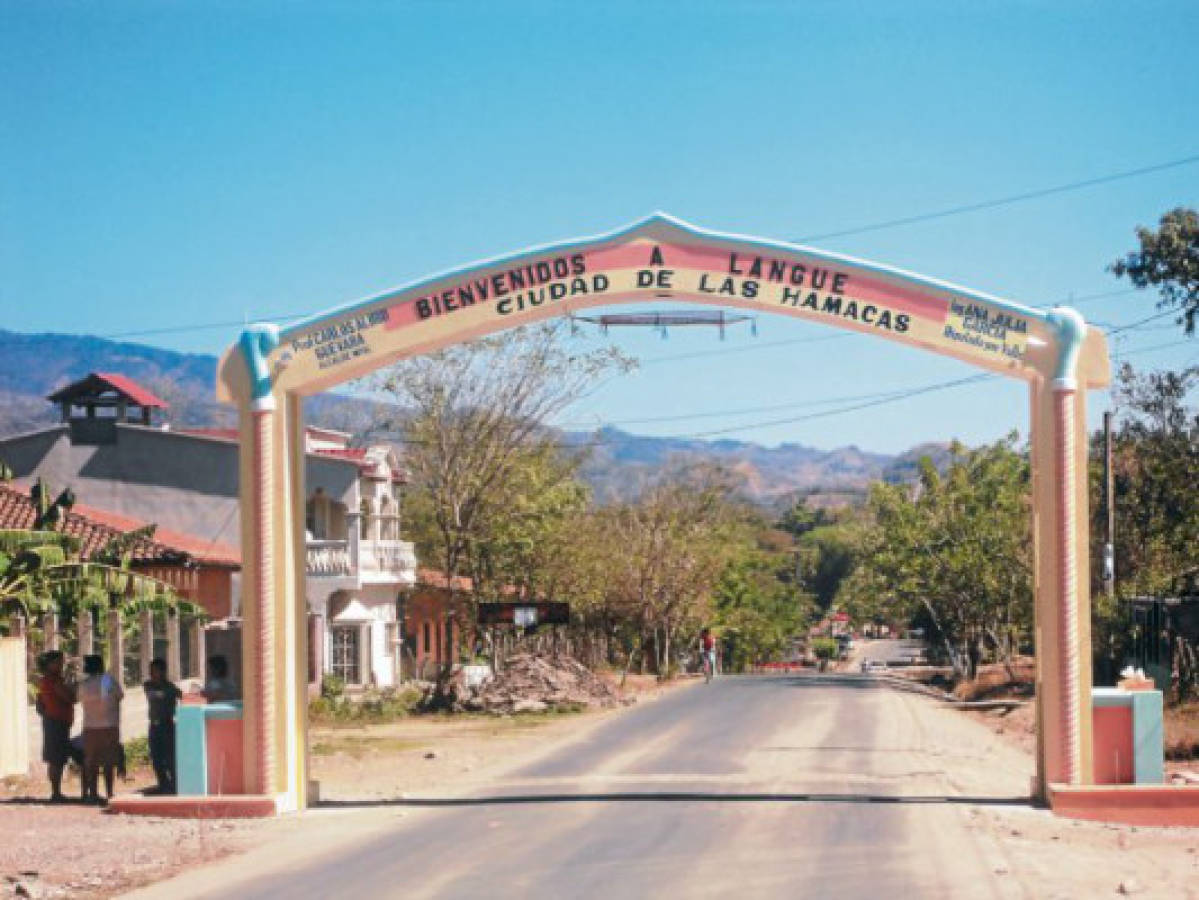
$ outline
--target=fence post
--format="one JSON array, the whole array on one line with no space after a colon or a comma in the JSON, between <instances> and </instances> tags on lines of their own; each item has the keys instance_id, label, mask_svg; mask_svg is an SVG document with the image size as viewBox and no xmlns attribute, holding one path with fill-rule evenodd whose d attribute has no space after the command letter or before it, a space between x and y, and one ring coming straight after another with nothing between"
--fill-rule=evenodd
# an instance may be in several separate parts
<instances>
[{"instance_id":1,"label":"fence post","mask_svg":"<svg viewBox=\"0 0 1199 900\"><path fill-rule=\"evenodd\" d=\"M150 663L154 655L154 611L150 608L141 610L139 633L139 652L140 674L143 681L148 680L150 676Z\"/></svg>"},{"instance_id":2,"label":"fence post","mask_svg":"<svg viewBox=\"0 0 1199 900\"><path fill-rule=\"evenodd\" d=\"M167 666L167 676L170 681L177 682L181 676L180 645L180 636L181 624L177 609L172 608L167 610L166 616Z\"/></svg>"},{"instance_id":3,"label":"fence post","mask_svg":"<svg viewBox=\"0 0 1199 900\"><path fill-rule=\"evenodd\" d=\"M60 639L58 625L58 616L55 610L47 611L43 616L42 624L43 630L43 649L47 651L58 650L60 646Z\"/></svg>"},{"instance_id":4,"label":"fence post","mask_svg":"<svg viewBox=\"0 0 1199 900\"><path fill-rule=\"evenodd\" d=\"M205 665L206 647L204 621L198 618L193 620L190 633L191 647L190 661L191 671L189 677L203 679L205 675Z\"/></svg>"},{"instance_id":5,"label":"fence post","mask_svg":"<svg viewBox=\"0 0 1199 900\"><path fill-rule=\"evenodd\" d=\"M81 657L94 654L94 638L95 632L93 614L91 608L83 607L78 610L77 617L78 655Z\"/></svg>"},{"instance_id":6,"label":"fence post","mask_svg":"<svg viewBox=\"0 0 1199 900\"><path fill-rule=\"evenodd\" d=\"M119 609L109 609L107 619L107 638L109 662L109 670L117 679L119 683L124 684L124 640L121 615Z\"/></svg>"}]
</instances>

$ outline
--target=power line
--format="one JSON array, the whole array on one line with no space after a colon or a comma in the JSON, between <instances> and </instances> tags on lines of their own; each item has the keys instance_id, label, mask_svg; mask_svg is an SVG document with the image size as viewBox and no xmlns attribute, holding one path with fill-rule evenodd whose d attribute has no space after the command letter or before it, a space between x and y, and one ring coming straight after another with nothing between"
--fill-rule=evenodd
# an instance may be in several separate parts
<instances>
[{"instance_id":1,"label":"power line","mask_svg":"<svg viewBox=\"0 0 1199 900\"><path fill-rule=\"evenodd\" d=\"M986 201L958 206L936 211L899 218L837 231L811 235L796 240L800 243L861 234L995 208L1021 202L1074 191L1193 164L1199 161L1199 154L1153 165L1021 193Z\"/></svg>"},{"instance_id":2,"label":"power line","mask_svg":"<svg viewBox=\"0 0 1199 900\"><path fill-rule=\"evenodd\" d=\"M878 395L877 399L793 417L749 423L730 427L668 436L677 439L697 439L753 429L796 423L839 415L898 402L926 394L997 379L1002 376L992 373L981 373L972 376L935 383L918 388ZM1187 339L1131 349L1122 355L1135 355L1194 343ZM633 435L626 438L604 438L586 442L590 446L609 446L625 444L635 440L642 440L646 437ZM394 439L398 443L421 445L429 442L399 437Z\"/></svg>"},{"instance_id":3,"label":"power line","mask_svg":"<svg viewBox=\"0 0 1199 900\"><path fill-rule=\"evenodd\" d=\"M901 395L903 390L892 390L883 392L835 397L784 404L675 415L606 421L602 425L613 426L671 422L707 418L734 416L826 405L845 402L867 400ZM585 426L590 423L577 421L562 423L559 427L565 428Z\"/></svg>"},{"instance_id":4,"label":"power line","mask_svg":"<svg viewBox=\"0 0 1199 900\"><path fill-rule=\"evenodd\" d=\"M1133 288L1128 288L1124 289L1108 291L1069 297L1060 302L1071 305L1083 305L1097 300L1137 293L1141 289Z\"/></svg>"},{"instance_id":5,"label":"power line","mask_svg":"<svg viewBox=\"0 0 1199 900\"><path fill-rule=\"evenodd\" d=\"M768 342L749 344L739 347L718 348L713 350L701 351L652 358L640 360L640 365L651 365L661 363L747 352L786 346L817 343L847 339L862 336L856 333L846 333L829 335L799 338Z\"/></svg>"},{"instance_id":6,"label":"power line","mask_svg":"<svg viewBox=\"0 0 1199 900\"><path fill-rule=\"evenodd\" d=\"M1171 309L1144 318L1132 323L1115 327L1108 334L1116 334L1136 329L1148 323L1159 320L1168 316L1175 316L1179 314L1179 311Z\"/></svg>"},{"instance_id":7,"label":"power line","mask_svg":"<svg viewBox=\"0 0 1199 900\"><path fill-rule=\"evenodd\" d=\"M876 223L838 231L812 235L796 239L796 243L802 243L865 233L989 209L1024 201L1087 188L1193 164L1199 161L1199 154L1162 163L976 203ZM154 336L245 325L241 319L111 333L97 336L108 339ZM254 321L292 321L309 317L315 313L255 317ZM1113 291L1074 298L1072 302L1079 303L1132 292L1128 291Z\"/></svg>"},{"instance_id":8,"label":"power line","mask_svg":"<svg viewBox=\"0 0 1199 900\"><path fill-rule=\"evenodd\" d=\"M1144 353L1186 345L1194 345L1199 346L1199 342L1192 339L1183 339L1185 340L1175 341L1146 347L1134 348L1123 352L1119 355L1126 356Z\"/></svg>"},{"instance_id":9,"label":"power line","mask_svg":"<svg viewBox=\"0 0 1199 900\"><path fill-rule=\"evenodd\" d=\"M266 316L249 319L243 319L175 326L110 333L97 335L99 338L111 340L133 337L143 337L170 334L186 333L193 331L233 327L242 327L253 322L281 322L290 321L306 318L310 313L275 316Z\"/></svg>"},{"instance_id":10,"label":"power line","mask_svg":"<svg viewBox=\"0 0 1199 900\"><path fill-rule=\"evenodd\" d=\"M760 422L676 436L684 438L694 438L709 437L744 430L790 424L838 415L897 402L928 393L944 390L999 377L994 374L984 373L950 381L943 382L904 392L898 395L834 409L793 417Z\"/></svg>"}]
</instances>

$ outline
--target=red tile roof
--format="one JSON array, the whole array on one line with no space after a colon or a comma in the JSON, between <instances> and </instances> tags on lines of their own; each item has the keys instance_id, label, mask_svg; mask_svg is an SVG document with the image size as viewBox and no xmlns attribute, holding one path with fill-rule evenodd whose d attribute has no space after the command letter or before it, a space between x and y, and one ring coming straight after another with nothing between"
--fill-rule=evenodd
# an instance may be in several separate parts
<instances>
[{"instance_id":1,"label":"red tile roof","mask_svg":"<svg viewBox=\"0 0 1199 900\"><path fill-rule=\"evenodd\" d=\"M135 564L150 565L184 565L192 563L214 566L240 567L240 553L237 548L192 535L157 527L153 537L139 542L133 549L132 559ZM149 523L77 503L60 521L58 530L81 540L81 554L86 559L100 551L112 539L126 532L144 527ZM36 519L36 509L28 491L19 490L13 486L0 484L0 529L31 529Z\"/></svg>"},{"instance_id":2,"label":"red tile roof","mask_svg":"<svg viewBox=\"0 0 1199 900\"><path fill-rule=\"evenodd\" d=\"M417 568L417 585L422 586L443 589L449 584L443 571L428 568ZM470 578L465 576L456 576L454 580L454 587L459 590L469 591L472 587L472 582Z\"/></svg>"},{"instance_id":3,"label":"red tile roof","mask_svg":"<svg viewBox=\"0 0 1199 900\"><path fill-rule=\"evenodd\" d=\"M140 406L165 409L169 408L169 404L146 388L124 375L117 373L95 373L98 377L109 383L112 387L126 395Z\"/></svg>"},{"instance_id":4,"label":"red tile roof","mask_svg":"<svg viewBox=\"0 0 1199 900\"><path fill-rule=\"evenodd\" d=\"M77 394L96 389L92 382L99 381L121 394L129 401L141 407L164 409L169 408L169 404L149 390L128 377L118 373L95 372L58 390L47 399L54 401L74 398Z\"/></svg>"}]
</instances>

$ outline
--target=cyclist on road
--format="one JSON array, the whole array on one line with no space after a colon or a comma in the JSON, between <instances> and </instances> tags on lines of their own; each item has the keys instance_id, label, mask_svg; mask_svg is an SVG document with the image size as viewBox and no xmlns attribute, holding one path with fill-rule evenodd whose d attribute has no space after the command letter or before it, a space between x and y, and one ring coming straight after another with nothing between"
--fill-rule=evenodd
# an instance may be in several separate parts
<instances>
[{"instance_id":1,"label":"cyclist on road","mask_svg":"<svg viewBox=\"0 0 1199 900\"><path fill-rule=\"evenodd\" d=\"M709 627L705 627L701 630L700 639L701 660L706 681L710 681L716 672L716 640Z\"/></svg>"}]
</instances>

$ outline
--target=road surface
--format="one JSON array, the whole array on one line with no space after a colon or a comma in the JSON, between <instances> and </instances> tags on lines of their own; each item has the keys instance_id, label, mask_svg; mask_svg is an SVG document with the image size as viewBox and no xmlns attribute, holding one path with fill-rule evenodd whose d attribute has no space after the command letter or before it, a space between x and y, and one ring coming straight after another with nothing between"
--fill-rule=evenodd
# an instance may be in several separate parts
<instances>
[{"instance_id":1,"label":"road surface","mask_svg":"<svg viewBox=\"0 0 1199 900\"><path fill-rule=\"evenodd\" d=\"M317 838L308 857L240 874L238 884L204 882L196 874L169 895L295 899L332 897L561 898L722 897L961 898L1010 896L993 849L965 826L970 807L1022 803L1015 778L986 797L963 796L951 769L976 748L941 748L929 733L927 700L873 686L864 678L773 677L746 676L687 687L605 722L582 742L562 747L472 796L395 801L404 817L350 846L322 856Z\"/></svg>"},{"instance_id":2,"label":"road surface","mask_svg":"<svg viewBox=\"0 0 1199 900\"><path fill-rule=\"evenodd\" d=\"M924 640L910 639L882 639L872 640L866 639L857 642L855 657L859 661L871 661L894 665L906 665L911 663L914 658L922 658L925 654L926 646Z\"/></svg>"}]
</instances>

